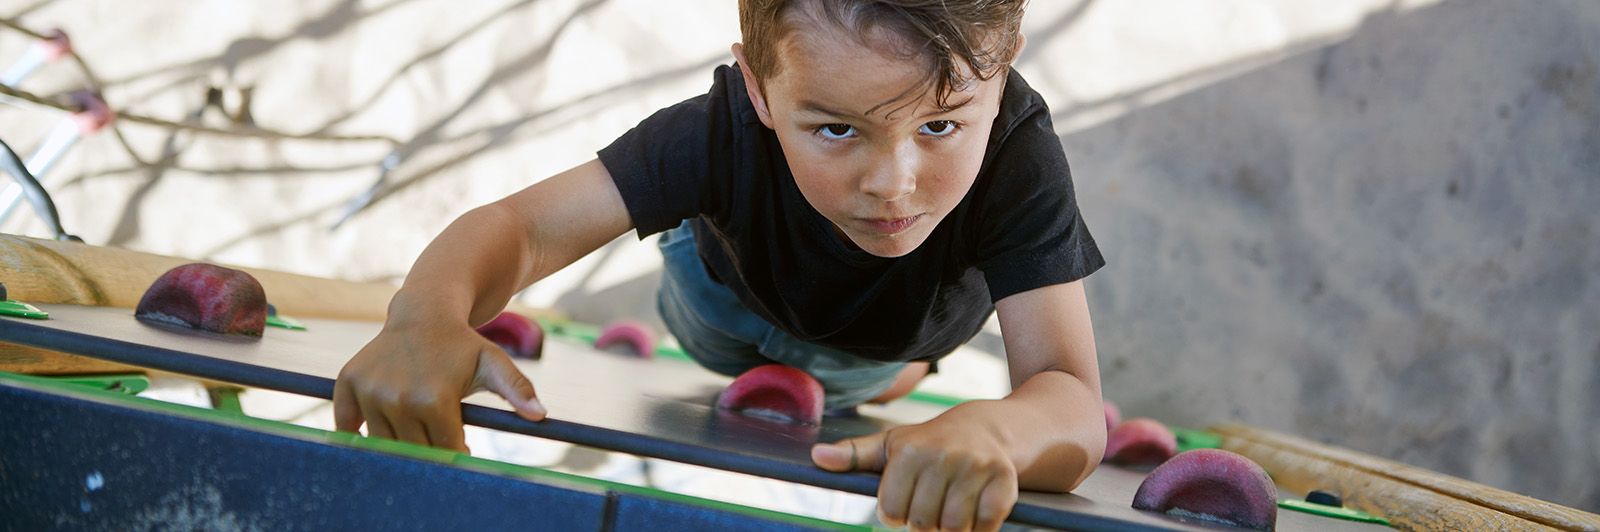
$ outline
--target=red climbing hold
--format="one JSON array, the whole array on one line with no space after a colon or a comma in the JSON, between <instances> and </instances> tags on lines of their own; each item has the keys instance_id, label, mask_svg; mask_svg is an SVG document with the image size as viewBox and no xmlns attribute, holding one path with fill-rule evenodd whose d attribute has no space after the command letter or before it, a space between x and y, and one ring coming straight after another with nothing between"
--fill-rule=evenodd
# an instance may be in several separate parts
<instances>
[{"instance_id":1,"label":"red climbing hold","mask_svg":"<svg viewBox=\"0 0 1600 532\"><path fill-rule=\"evenodd\" d=\"M80 136L87 136L96 132L116 120L117 114L104 100L98 93L85 90L72 92L72 101L80 109L69 115L77 127Z\"/></svg>"},{"instance_id":2,"label":"red climbing hold","mask_svg":"<svg viewBox=\"0 0 1600 532\"><path fill-rule=\"evenodd\" d=\"M1121 415L1120 410L1115 404L1108 400L1103 400L1103 406L1107 431L1109 432L1121 422Z\"/></svg>"},{"instance_id":3,"label":"red climbing hold","mask_svg":"<svg viewBox=\"0 0 1600 532\"><path fill-rule=\"evenodd\" d=\"M67 34L59 29L52 29L44 34L47 38L36 43L44 54L45 61L52 63L73 53L71 41Z\"/></svg>"},{"instance_id":4,"label":"red climbing hold","mask_svg":"<svg viewBox=\"0 0 1600 532\"><path fill-rule=\"evenodd\" d=\"M177 325L216 333L259 337L263 334L267 315L267 301L263 288L257 280L246 272L205 263L190 263L172 269L160 276L143 295L135 311L136 319Z\"/></svg>"},{"instance_id":5,"label":"red climbing hold","mask_svg":"<svg viewBox=\"0 0 1600 532\"><path fill-rule=\"evenodd\" d=\"M776 418L794 422L815 425L821 423L824 401L824 390L820 383L804 371L779 364L770 364L751 369L738 377L718 397L717 406L722 409L741 412L759 417Z\"/></svg>"},{"instance_id":6,"label":"red climbing hold","mask_svg":"<svg viewBox=\"0 0 1600 532\"><path fill-rule=\"evenodd\" d=\"M486 324L476 329L478 333L503 349L513 357L536 359L541 357L544 332L537 322L520 314L509 312L503 312Z\"/></svg>"},{"instance_id":7,"label":"red climbing hold","mask_svg":"<svg viewBox=\"0 0 1600 532\"><path fill-rule=\"evenodd\" d=\"M1109 462L1126 465L1157 465L1173 457L1176 452L1177 444L1175 435L1164 424L1149 418L1134 418L1120 423L1108 433L1105 460Z\"/></svg>"},{"instance_id":8,"label":"red climbing hold","mask_svg":"<svg viewBox=\"0 0 1600 532\"><path fill-rule=\"evenodd\" d=\"M608 349L616 347L620 347L642 358L653 358L655 351L655 335L653 331L643 324L632 320L617 320L605 326L593 345L598 349Z\"/></svg>"},{"instance_id":9,"label":"red climbing hold","mask_svg":"<svg viewBox=\"0 0 1600 532\"><path fill-rule=\"evenodd\" d=\"M1132 506L1139 509L1227 524L1233 526L1269 531L1275 528L1277 490L1267 472L1253 461L1235 453L1218 449L1196 449L1179 454L1153 470L1136 492Z\"/></svg>"}]
</instances>

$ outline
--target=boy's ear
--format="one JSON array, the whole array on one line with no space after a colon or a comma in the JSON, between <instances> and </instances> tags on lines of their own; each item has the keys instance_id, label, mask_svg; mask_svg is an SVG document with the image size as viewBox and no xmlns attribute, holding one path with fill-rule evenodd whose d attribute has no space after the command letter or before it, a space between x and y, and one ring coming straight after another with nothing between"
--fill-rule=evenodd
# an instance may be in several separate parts
<instances>
[{"instance_id":1,"label":"boy's ear","mask_svg":"<svg viewBox=\"0 0 1600 532\"><path fill-rule=\"evenodd\" d=\"M744 80L747 93L762 123L770 129L775 129L769 108L762 92L762 88L751 70L744 53L741 43L733 43L732 52L740 68Z\"/></svg>"}]
</instances>

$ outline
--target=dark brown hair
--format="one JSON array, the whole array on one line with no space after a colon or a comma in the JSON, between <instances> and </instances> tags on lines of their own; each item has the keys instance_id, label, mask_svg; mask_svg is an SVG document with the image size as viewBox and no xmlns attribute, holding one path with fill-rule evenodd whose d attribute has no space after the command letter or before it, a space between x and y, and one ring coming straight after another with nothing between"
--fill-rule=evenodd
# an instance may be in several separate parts
<instances>
[{"instance_id":1,"label":"dark brown hair","mask_svg":"<svg viewBox=\"0 0 1600 532\"><path fill-rule=\"evenodd\" d=\"M901 39L899 50L891 51L907 59L924 62L925 82L895 100L910 96L931 85L935 86L936 104L948 109L950 93L966 90L975 79L986 81L1004 72L1018 49L1021 18L1028 0L739 0L740 18L745 58L758 84L780 73L779 48L783 38L796 29L796 15L803 13L849 30L866 44L869 36L874 29L886 30ZM966 76L956 63L957 59L969 67L972 76Z\"/></svg>"}]
</instances>

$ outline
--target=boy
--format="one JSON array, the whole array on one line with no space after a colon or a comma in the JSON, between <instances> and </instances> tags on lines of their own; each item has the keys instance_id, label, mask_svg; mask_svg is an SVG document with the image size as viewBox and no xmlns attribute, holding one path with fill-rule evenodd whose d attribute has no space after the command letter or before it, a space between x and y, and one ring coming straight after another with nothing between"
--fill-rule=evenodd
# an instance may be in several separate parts
<instances>
[{"instance_id":1,"label":"boy","mask_svg":"<svg viewBox=\"0 0 1600 532\"><path fill-rule=\"evenodd\" d=\"M732 46L738 68L719 67L710 93L658 112L599 153L599 158L462 216L424 251L393 301L384 329L343 370L335 390L337 427L354 432L365 420L371 435L464 450L458 399L481 388L503 395L527 419L539 421L547 414L505 353L474 333L520 290L634 228L640 237L671 229L660 241L666 262L659 307L665 322L690 354L710 369L728 374L775 361L803 368L824 383L830 408L902 396L933 362L974 336L992 311L998 313L1014 391L1003 400L967 402L926 423L813 448L813 460L823 469L882 471L878 514L888 525L919 530L997 530L1022 489L1068 492L1092 471L1104 452L1105 430L1090 320L1080 280L1104 263L1077 211L1064 155L1042 100L1008 67L1025 44L1018 27L1026 0L740 0L743 43Z\"/></svg>"}]
</instances>

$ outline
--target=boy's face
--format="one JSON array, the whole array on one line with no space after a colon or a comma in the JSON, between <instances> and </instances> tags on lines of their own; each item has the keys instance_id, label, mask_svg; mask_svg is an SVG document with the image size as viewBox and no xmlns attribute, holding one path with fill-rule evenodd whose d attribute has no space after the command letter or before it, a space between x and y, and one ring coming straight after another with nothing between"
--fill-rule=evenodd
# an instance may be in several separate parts
<instances>
[{"instance_id":1,"label":"boy's face","mask_svg":"<svg viewBox=\"0 0 1600 532\"><path fill-rule=\"evenodd\" d=\"M941 112L931 86L923 88L924 72L921 64L896 57L859 44L859 40L828 24L812 24L792 32L781 44L779 73L757 88L739 44L733 47L743 69L750 96L764 124L775 131L799 188L807 201L833 224L836 233L848 243L879 257L900 257L916 249L963 198L976 179L999 106L1004 75L971 84L966 91L952 93L947 102L956 109ZM896 101L913 88L918 92Z\"/></svg>"}]
</instances>

